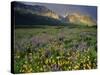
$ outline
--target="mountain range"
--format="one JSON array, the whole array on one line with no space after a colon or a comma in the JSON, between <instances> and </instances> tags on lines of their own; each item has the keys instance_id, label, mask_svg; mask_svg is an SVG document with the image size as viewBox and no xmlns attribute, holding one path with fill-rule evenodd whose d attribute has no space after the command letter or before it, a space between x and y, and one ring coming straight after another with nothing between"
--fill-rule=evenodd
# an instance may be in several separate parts
<instances>
[{"instance_id":1,"label":"mountain range","mask_svg":"<svg viewBox=\"0 0 100 75\"><path fill-rule=\"evenodd\" d=\"M67 23L71 23L81 25L85 25L92 26L96 25L96 22L91 16L82 14L81 13L73 12L75 13L70 13L64 17L60 15L59 15L52 10L51 10L45 6L37 5L27 5L21 2L13 2L14 14L15 25L59 25L66 24L67 26Z\"/></svg>"}]
</instances>

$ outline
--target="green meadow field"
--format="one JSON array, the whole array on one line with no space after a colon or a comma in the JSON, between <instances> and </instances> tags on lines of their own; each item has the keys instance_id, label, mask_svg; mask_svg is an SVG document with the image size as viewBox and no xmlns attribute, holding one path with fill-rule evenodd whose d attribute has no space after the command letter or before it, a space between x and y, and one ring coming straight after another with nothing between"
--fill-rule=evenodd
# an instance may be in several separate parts
<instances>
[{"instance_id":1,"label":"green meadow field","mask_svg":"<svg viewBox=\"0 0 100 75\"><path fill-rule=\"evenodd\" d=\"M77 70L94 69L98 68L97 67L97 28L95 27L81 26L77 26L71 25L73 26L37 26L22 28L24 27L16 28L15 29L15 38L14 55L14 72L17 73L38 72L42 72L55 71L60 71Z\"/></svg>"}]
</instances>

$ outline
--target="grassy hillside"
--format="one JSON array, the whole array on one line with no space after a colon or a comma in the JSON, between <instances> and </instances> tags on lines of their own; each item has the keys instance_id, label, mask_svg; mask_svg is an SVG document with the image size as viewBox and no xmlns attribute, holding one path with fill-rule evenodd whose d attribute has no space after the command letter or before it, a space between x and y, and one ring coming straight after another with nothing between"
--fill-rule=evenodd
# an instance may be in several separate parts
<instances>
[{"instance_id":1,"label":"grassy hillside","mask_svg":"<svg viewBox=\"0 0 100 75\"><path fill-rule=\"evenodd\" d=\"M97 68L97 32L95 27L82 27L78 26L74 25L76 26L44 26L40 27L22 28L16 28L15 31L15 44L14 67L14 72L16 73L35 72L39 72L54 71L77 70L89 69L93 69Z\"/></svg>"}]
</instances>

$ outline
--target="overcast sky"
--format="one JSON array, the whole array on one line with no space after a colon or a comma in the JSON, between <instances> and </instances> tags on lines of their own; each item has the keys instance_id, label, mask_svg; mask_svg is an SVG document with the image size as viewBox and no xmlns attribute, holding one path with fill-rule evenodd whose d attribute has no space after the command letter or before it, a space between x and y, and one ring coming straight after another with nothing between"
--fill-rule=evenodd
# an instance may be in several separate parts
<instances>
[{"instance_id":1,"label":"overcast sky","mask_svg":"<svg viewBox=\"0 0 100 75\"><path fill-rule=\"evenodd\" d=\"M34 2L36 3L32 2L24 2L24 4L31 5L40 5L45 6L50 9L57 13L58 14L62 16L65 16L65 14L73 13L78 12L82 14L88 15L95 19L96 21L97 19L97 7L95 6L86 6L74 5L60 4L54 4L42 3L38 3Z\"/></svg>"}]
</instances>

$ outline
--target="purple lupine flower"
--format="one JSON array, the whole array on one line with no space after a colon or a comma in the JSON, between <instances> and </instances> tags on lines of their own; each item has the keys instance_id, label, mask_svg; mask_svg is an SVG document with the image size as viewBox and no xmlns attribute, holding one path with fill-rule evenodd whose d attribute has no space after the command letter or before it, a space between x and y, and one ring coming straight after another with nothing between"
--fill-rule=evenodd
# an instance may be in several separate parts
<instances>
[{"instance_id":1,"label":"purple lupine flower","mask_svg":"<svg viewBox=\"0 0 100 75\"><path fill-rule=\"evenodd\" d=\"M47 34L43 34L40 36L33 36L32 39L32 44L35 46L48 43L51 38L52 40L52 36L51 36Z\"/></svg>"}]
</instances>

